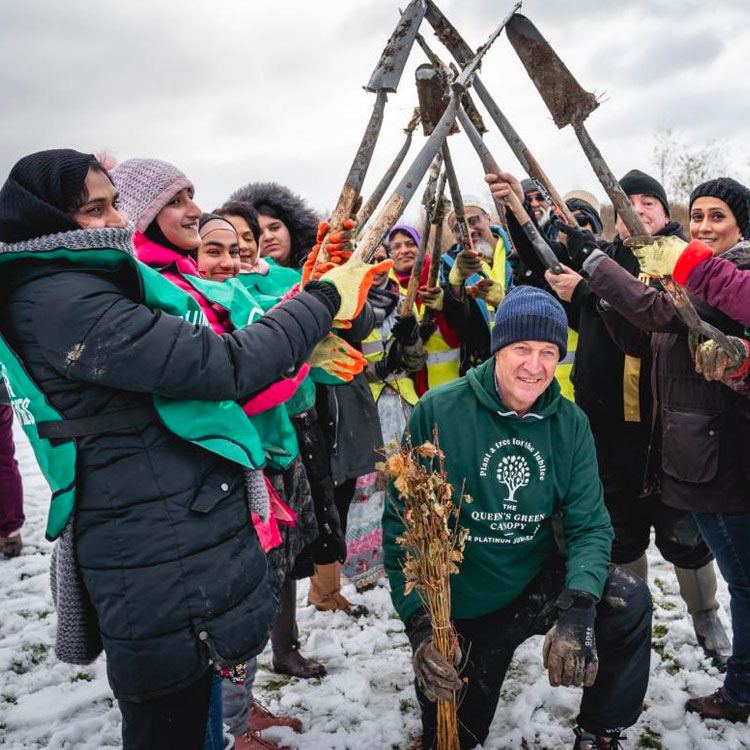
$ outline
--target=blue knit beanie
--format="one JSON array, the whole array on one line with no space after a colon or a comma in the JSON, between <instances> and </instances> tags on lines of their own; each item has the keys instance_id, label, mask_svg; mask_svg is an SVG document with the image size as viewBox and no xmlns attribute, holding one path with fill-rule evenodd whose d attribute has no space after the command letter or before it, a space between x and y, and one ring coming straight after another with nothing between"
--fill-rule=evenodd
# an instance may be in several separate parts
<instances>
[{"instance_id":1,"label":"blue knit beanie","mask_svg":"<svg viewBox=\"0 0 750 750\"><path fill-rule=\"evenodd\" d=\"M567 354L567 316L561 304L549 293L531 286L517 286L510 291L497 309L494 325L491 336L491 353L495 354L498 350L515 342L528 340L554 343L558 346L562 360Z\"/></svg>"}]
</instances>

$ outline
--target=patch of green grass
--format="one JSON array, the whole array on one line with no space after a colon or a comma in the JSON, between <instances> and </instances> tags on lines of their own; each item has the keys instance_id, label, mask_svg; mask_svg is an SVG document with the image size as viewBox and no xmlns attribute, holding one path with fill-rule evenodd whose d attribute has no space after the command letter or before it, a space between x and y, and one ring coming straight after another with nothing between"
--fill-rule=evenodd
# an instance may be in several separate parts
<instances>
[{"instance_id":1,"label":"patch of green grass","mask_svg":"<svg viewBox=\"0 0 750 750\"><path fill-rule=\"evenodd\" d=\"M288 685L291 681L290 677L281 676L275 679L269 680L263 683L263 689L270 691L278 691L282 688Z\"/></svg>"},{"instance_id":2,"label":"patch of green grass","mask_svg":"<svg viewBox=\"0 0 750 750\"><path fill-rule=\"evenodd\" d=\"M666 636L668 632L668 629L666 625L659 623L654 625L652 631L653 637L657 638L661 638Z\"/></svg>"},{"instance_id":3,"label":"patch of green grass","mask_svg":"<svg viewBox=\"0 0 750 750\"><path fill-rule=\"evenodd\" d=\"M676 609L677 605L673 602L669 601L661 601L663 602L659 602L659 606L663 609L669 611Z\"/></svg>"},{"instance_id":4,"label":"patch of green grass","mask_svg":"<svg viewBox=\"0 0 750 750\"><path fill-rule=\"evenodd\" d=\"M663 579L656 577L654 580L654 584L656 588L658 588L660 592L664 595L669 595L670 593Z\"/></svg>"},{"instance_id":5,"label":"patch of green grass","mask_svg":"<svg viewBox=\"0 0 750 750\"><path fill-rule=\"evenodd\" d=\"M662 750L661 737L655 731L648 727L645 727L639 739L639 747L644 748L649 748L653 750Z\"/></svg>"},{"instance_id":6,"label":"patch of green grass","mask_svg":"<svg viewBox=\"0 0 750 750\"><path fill-rule=\"evenodd\" d=\"M401 714L406 714L412 712L412 706L411 701L403 698L400 702L400 710Z\"/></svg>"},{"instance_id":7,"label":"patch of green grass","mask_svg":"<svg viewBox=\"0 0 750 750\"><path fill-rule=\"evenodd\" d=\"M49 648L46 644L40 643L32 645L28 650L30 662L34 665L38 665L46 660Z\"/></svg>"},{"instance_id":8,"label":"patch of green grass","mask_svg":"<svg viewBox=\"0 0 750 750\"><path fill-rule=\"evenodd\" d=\"M93 680L92 676L86 672L79 672L69 679L72 682L85 681L90 682Z\"/></svg>"},{"instance_id":9,"label":"patch of green grass","mask_svg":"<svg viewBox=\"0 0 750 750\"><path fill-rule=\"evenodd\" d=\"M38 619L42 620L47 618L51 613L51 610L46 609L41 611L38 614Z\"/></svg>"}]
</instances>

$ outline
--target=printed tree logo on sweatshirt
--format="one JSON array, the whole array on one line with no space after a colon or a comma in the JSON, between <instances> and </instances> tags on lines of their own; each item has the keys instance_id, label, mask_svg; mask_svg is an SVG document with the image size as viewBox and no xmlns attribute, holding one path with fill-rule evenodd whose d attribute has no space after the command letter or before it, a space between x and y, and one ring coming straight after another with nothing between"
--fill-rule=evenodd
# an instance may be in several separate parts
<instances>
[{"instance_id":1,"label":"printed tree logo on sweatshirt","mask_svg":"<svg viewBox=\"0 0 750 750\"><path fill-rule=\"evenodd\" d=\"M497 480L508 488L509 495L505 502L509 504L516 504L516 499L515 494L517 490L529 484L531 474L529 466L526 460L519 455L504 456L498 466L496 474Z\"/></svg>"},{"instance_id":2,"label":"printed tree logo on sweatshirt","mask_svg":"<svg viewBox=\"0 0 750 750\"><path fill-rule=\"evenodd\" d=\"M473 506L468 515L470 521L467 542L474 544L520 544L534 540L548 515L539 505L539 498L548 495L544 486L548 470L546 459L540 450L528 440L517 437L509 437L498 440L490 445L482 457L478 469L478 479L491 482L495 488L502 487L491 492L492 502L484 508Z\"/></svg>"}]
</instances>

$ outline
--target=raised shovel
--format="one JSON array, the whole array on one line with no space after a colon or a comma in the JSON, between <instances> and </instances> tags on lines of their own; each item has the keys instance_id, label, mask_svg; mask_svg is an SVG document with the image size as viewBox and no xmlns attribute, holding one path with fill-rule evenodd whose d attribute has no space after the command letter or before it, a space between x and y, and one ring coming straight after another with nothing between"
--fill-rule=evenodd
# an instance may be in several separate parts
<instances>
[{"instance_id":1,"label":"raised shovel","mask_svg":"<svg viewBox=\"0 0 750 750\"><path fill-rule=\"evenodd\" d=\"M479 76L474 77L473 88L477 96L484 105L524 170L537 184L544 197L562 212L568 224L575 227L577 222L574 216L531 151L514 128L484 85ZM427 0L427 10L424 17L433 28L437 37L449 51L459 65L463 66L473 56L473 50L432 0ZM433 54L427 50L422 37L418 33L417 40L434 63ZM519 1L514 8L516 12L521 5ZM471 117L471 111L466 111Z\"/></svg>"},{"instance_id":2,"label":"raised shovel","mask_svg":"<svg viewBox=\"0 0 750 750\"><path fill-rule=\"evenodd\" d=\"M594 94L585 91L539 31L527 17L516 13L507 25L508 38L542 97L558 128L572 126L584 152L604 189L633 239L647 237L648 233L621 186L614 176L584 125L584 121L599 104ZM672 298L675 308L687 327L715 341L731 358L736 358L736 352L723 333L700 318L685 291L668 280L664 287Z\"/></svg>"},{"instance_id":3,"label":"raised shovel","mask_svg":"<svg viewBox=\"0 0 750 750\"><path fill-rule=\"evenodd\" d=\"M412 0L406 8L386 45L365 89L376 94L376 100L362 139L353 161L330 219L331 231L337 231L346 219L352 218L383 122L384 110L388 93L395 93L425 11L424 0ZM327 246L325 238L316 259L315 265L328 261Z\"/></svg>"},{"instance_id":4,"label":"raised shovel","mask_svg":"<svg viewBox=\"0 0 750 750\"><path fill-rule=\"evenodd\" d=\"M512 190L506 202L543 265L557 275L562 270L559 261L532 221L520 199ZM501 169L488 149L476 124L476 116L472 116L462 104L457 116L480 160L486 174L501 174ZM449 75L448 69L418 33L417 41L430 59L432 65L445 76ZM450 185L451 178L450 159L446 157L446 169ZM451 192L458 222L459 212L454 196L454 188L451 184ZM503 216L504 206L496 202L497 216ZM463 204L460 200L460 212L463 217ZM463 240L464 231L468 233L468 227L464 226L464 230L461 234ZM456 185L455 192L459 193ZM452 177L455 181L455 172Z\"/></svg>"},{"instance_id":5,"label":"raised shovel","mask_svg":"<svg viewBox=\"0 0 750 750\"><path fill-rule=\"evenodd\" d=\"M471 85L471 81L483 57L501 32L510 17L506 16L452 83L450 98L441 119L428 139L373 222L369 226L351 257L369 260L389 229L396 221L411 198L452 128L457 114L461 94Z\"/></svg>"}]
</instances>

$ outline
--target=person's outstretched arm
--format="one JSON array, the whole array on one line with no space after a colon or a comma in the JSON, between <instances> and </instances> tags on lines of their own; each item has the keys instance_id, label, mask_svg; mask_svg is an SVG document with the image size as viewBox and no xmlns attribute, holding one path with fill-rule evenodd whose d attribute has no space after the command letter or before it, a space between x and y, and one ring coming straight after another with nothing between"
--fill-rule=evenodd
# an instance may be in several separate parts
<instances>
[{"instance_id":1,"label":"person's outstretched arm","mask_svg":"<svg viewBox=\"0 0 750 750\"><path fill-rule=\"evenodd\" d=\"M229 334L218 335L208 326L194 325L178 317L151 309L127 297L112 281L98 274L62 273L55 277L33 310L35 327L45 357L58 372L68 378L128 391L153 393L174 398L242 401L299 367L307 358L315 345L328 333L338 306L338 294L330 285L313 281L314 287L277 307L249 326Z\"/></svg>"}]
</instances>

